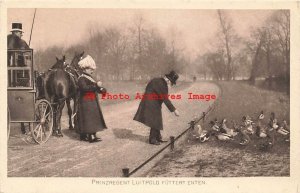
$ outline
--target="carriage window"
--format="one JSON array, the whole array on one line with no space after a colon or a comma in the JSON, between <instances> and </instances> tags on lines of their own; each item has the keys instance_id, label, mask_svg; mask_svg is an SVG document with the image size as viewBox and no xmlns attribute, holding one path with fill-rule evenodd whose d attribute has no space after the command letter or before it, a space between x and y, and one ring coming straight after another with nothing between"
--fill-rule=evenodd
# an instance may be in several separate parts
<instances>
[{"instance_id":1,"label":"carriage window","mask_svg":"<svg viewBox=\"0 0 300 193\"><path fill-rule=\"evenodd\" d=\"M9 67L18 67L31 66L32 64L32 54L31 50L28 51L24 50L19 50L17 51L13 50L9 50L8 53L8 61L7 63Z\"/></svg>"},{"instance_id":2,"label":"carriage window","mask_svg":"<svg viewBox=\"0 0 300 193\"><path fill-rule=\"evenodd\" d=\"M24 88L33 87L32 80L32 50L8 50L8 64L8 88L15 88L13 87Z\"/></svg>"},{"instance_id":3,"label":"carriage window","mask_svg":"<svg viewBox=\"0 0 300 193\"><path fill-rule=\"evenodd\" d=\"M30 69L21 69L15 70L10 69L9 71L8 69L8 87L31 87L31 82Z\"/></svg>"}]
</instances>

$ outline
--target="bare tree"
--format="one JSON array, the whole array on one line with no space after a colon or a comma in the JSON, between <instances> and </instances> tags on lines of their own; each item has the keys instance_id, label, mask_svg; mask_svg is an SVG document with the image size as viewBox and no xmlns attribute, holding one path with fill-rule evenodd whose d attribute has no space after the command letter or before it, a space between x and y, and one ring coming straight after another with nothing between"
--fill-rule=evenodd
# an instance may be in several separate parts
<instances>
[{"instance_id":1,"label":"bare tree","mask_svg":"<svg viewBox=\"0 0 300 193\"><path fill-rule=\"evenodd\" d=\"M93 23L92 22L88 29L86 38L80 43L72 46L65 50L63 49L53 48L47 52L50 52L58 56L65 52L72 58L75 52L83 51L93 57L97 65L96 76L101 76L101 79L114 80L123 80L126 76L128 80L143 79L148 79L155 76L163 75L172 69L181 72L190 72L191 66L187 56L183 54L183 50L178 48L175 44L175 40L172 42L171 47L168 47L167 39L163 37L157 29L146 24L146 22L142 16L140 16L130 24L134 27L128 28L124 28L112 27L106 28ZM35 59L39 62L43 62L43 60L48 60L46 52L39 55L42 57ZM56 59L54 55L52 59Z\"/></svg>"},{"instance_id":2,"label":"bare tree","mask_svg":"<svg viewBox=\"0 0 300 193\"><path fill-rule=\"evenodd\" d=\"M209 73L208 69L209 70L206 62L205 57L204 55L198 55L195 60L194 63L194 64L196 67L197 68L197 72L198 74L203 76L203 77L205 81L208 77Z\"/></svg>"},{"instance_id":3,"label":"bare tree","mask_svg":"<svg viewBox=\"0 0 300 193\"><path fill-rule=\"evenodd\" d=\"M289 86L290 73L290 14L289 10L279 10L274 13L270 20L272 27L273 28L271 28L275 35L276 40L279 42L279 49L282 55L284 63L283 70L285 73L284 78L285 76L285 80ZM287 93L289 93L289 87L287 89Z\"/></svg>"},{"instance_id":4,"label":"bare tree","mask_svg":"<svg viewBox=\"0 0 300 193\"><path fill-rule=\"evenodd\" d=\"M112 76L112 79L121 79L121 71L125 68L124 63L125 58L124 60L125 51L127 44L127 37L121 34L121 31L116 28L111 27L113 28L106 29L104 33L105 39L107 39L107 42L105 51L105 55L107 64L106 64Z\"/></svg>"},{"instance_id":5,"label":"bare tree","mask_svg":"<svg viewBox=\"0 0 300 193\"><path fill-rule=\"evenodd\" d=\"M253 84L258 73L262 74L262 69L266 70L265 71L265 75L268 81L268 85L270 88L274 78L277 77L275 81L281 81L282 83L281 77L285 77L284 78L287 84L289 80L289 60L290 44L289 39L290 35L289 22L289 12L284 10L276 11L271 15L271 17L264 22L264 26L257 29L252 32L251 40L248 43L248 48L252 51L253 55L251 74L249 81ZM290 91L288 87L287 92Z\"/></svg>"},{"instance_id":6,"label":"bare tree","mask_svg":"<svg viewBox=\"0 0 300 193\"><path fill-rule=\"evenodd\" d=\"M108 78L108 69L106 64L105 66L105 52L107 45L107 37L106 39L103 31L100 31L100 26L96 25L93 25L88 28L88 35L89 33L88 39L85 43L86 50L85 52L92 56L96 62L98 67L96 72L97 74L102 76L104 79Z\"/></svg>"},{"instance_id":7,"label":"bare tree","mask_svg":"<svg viewBox=\"0 0 300 193\"><path fill-rule=\"evenodd\" d=\"M34 59L35 69L39 71L45 71L49 69L56 61L55 57L62 57L60 56L64 55L64 48L61 46L54 46L47 48L48 49L42 51L38 51L34 53Z\"/></svg>"},{"instance_id":8,"label":"bare tree","mask_svg":"<svg viewBox=\"0 0 300 193\"><path fill-rule=\"evenodd\" d=\"M233 80L237 80L235 79L238 78L238 77L244 79L249 76L250 63L246 49L247 48L242 48L238 54L233 58L232 65L233 66L232 71L232 75Z\"/></svg>"},{"instance_id":9,"label":"bare tree","mask_svg":"<svg viewBox=\"0 0 300 193\"><path fill-rule=\"evenodd\" d=\"M167 43L169 52L169 56L168 63L170 69L175 69L178 64L179 56L179 55L181 54L178 54L183 52L183 49L179 47L178 39L180 35L180 31L178 31L178 29L173 26L171 26L168 30L168 36Z\"/></svg>"},{"instance_id":10,"label":"bare tree","mask_svg":"<svg viewBox=\"0 0 300 193\"><path fill-rule=\"evenodd\" d=\"M225 48L226 60L226 79L228 80L232 79L232 50L233 38L235 37L235 33L232 26L232 22L227 18L225 16L223 12L224 11L218 10L218 15L220 23L222 35L222 40Z\"/></svg>"},{"instance_id":11,"label":"bare tree","mask_svg":"<svg viewBox=\"0 0 300 193\"><path fill-rule=\"evenodd\" d=\"M223 80L225 75L225 71L226 65L223 57L223 53L221 52L216 52L214 53L207 53L203 56L205 63L210 70L212 75L213 79L218 80Z\"/></svg>"},{"instance_id":12,"label":"bare tree","mask_svg":"<svg viewBox=\"0 0 300 193\"><path fill-rule=\"evenodd\" d=\"M252 31L252 40L248 42L247 42L249 50L254 53L254 56L252 58L252 66L249 80L251 84L253 84L255 83L255 79L258 74L257 73L259 68L261 55L262 53L262 48L264 44L266 38L266 34L264 30L259 29Z\"/></svg>"},{"instance_id":13,"label":"bare tree","mask_svg":"<svg viewBox=\"0 0 300 193\"><path fill-rule=\"evenodd\" d=\"M135 38L137 42L133 41L132 44L133 52L136 52L136 54L134 54L134 60L132 61L131 68L131 72L130 79L133 80L134 80L135 76L135 74L138 70L137 71L136 66L140 66L142 65L143 45L144 35L145 31L144 27L145 23L145 20L142 15L139 15L133 20L134 28L131 28L131 32L134 40Z\"/></svg>"}]
</instances>

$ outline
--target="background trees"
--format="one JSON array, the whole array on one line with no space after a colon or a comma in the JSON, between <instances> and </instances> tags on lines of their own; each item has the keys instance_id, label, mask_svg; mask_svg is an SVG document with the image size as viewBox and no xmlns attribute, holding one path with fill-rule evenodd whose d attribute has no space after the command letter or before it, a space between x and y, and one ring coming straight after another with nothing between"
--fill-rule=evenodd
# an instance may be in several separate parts
<instances>
[{"instance_id":1,"label":"background trees","mask_svg":"<svg viewBox=\"0 0 300 193\"><path fill-rule=\"evenodd\" d=\"M250 55L252 56L252 66L249 80L253 85L255 81L255 78L259 76L267 79L268 86L270 87L274 81L278 81L287 85L289 85L290 63L290 26L289 11L284 10L280 10L274 12L265 22L263 27L253 30L251 38L247 42L248 47L250 51ZM287 87L285 91L289 92L289 87Z\"/></svg>"},{"instance_id":2,"label":"background trees","mask_svg":"<svg viewBox=\"0 0 300 193\"><path fill-rule=\"evenodd\" d=\"M74 55L75 52L83 51L93 57L96 62L98 67L96 71L98 78L109 80L134 80L149 79L157 76L161 76L173 69L181 71L186 68L186 59L179 51L174 44L168 45L166 39L162 37L157 29L148 25L145 19L141 15L138 15L128 28L123 28L124 26L112 26L105 28L93 23L88 29L88 35L83 43L66 48L60 47L52 47L42 51L36 52L35 60L39 71L47 70L55 61L55 56L66 54L70 61Z\"/></svg>"},{"instance_id":3,"label":"background trees","mask_svg":"<svg viewBox=\"0 0 300 193\"><path fill-rule=\"evenodd\" d=\"M265 78L270 86L277 80L289 84L290 58L290 16L288 10L277 10L273 11L260 27L249 29L251 35L242 37L237 32L238 27L234 25L232 15L230 10L216 10L215 15L218 31L214 34L215 38L210 43L210 48L198 53L192 53L195 57L186 52L185 46L177 42L178 38L185 39L184 35L179 31L171 26L167 37L162 35L159 30L151 25L142 15L138 15L129 23L123 26L114 26L104 27L94 23L91 23L86 34L88 34L82 42L66 48L60 47L52 47L41 51L35 52L35 62L39 71L43 71L49 68L55 61L55 56L67 55L67 59L71 60L75 53L83 50L94 58L97 64L97 76L102 79L109 80L145 80L162 75L173 69L178 71L181 74L182 80L188 80L195 76L201 79L227 80L244 79L249 79L252 84L255 84L257 78Z\"/></svg>"},{"instance_id":4,"label":"background trees","mask_svg":"<svg viewBox=\"0 0 300 193\"><path fill-rule=\"evenodd\" d=\"M209 76L218 80L230 80L238 78L241 79L249 79L251 84L255 84L257 78L266 79L266 83L268 87L272 87L273 84L281 84L285 85L287 93L289 93L290 65L290 15L288 10L276 10L266 19L261 27L251 29L251 35L247 38L242 38L237 35L229 17L226 13L228 11L218 10L217 13L220 24L220 30L216 37L218 37L214 44L215 49L212 49L205 53L199 54L194 63L199 66L198 74L205 74L205 77Z\"/></svg>"}]
</instances>

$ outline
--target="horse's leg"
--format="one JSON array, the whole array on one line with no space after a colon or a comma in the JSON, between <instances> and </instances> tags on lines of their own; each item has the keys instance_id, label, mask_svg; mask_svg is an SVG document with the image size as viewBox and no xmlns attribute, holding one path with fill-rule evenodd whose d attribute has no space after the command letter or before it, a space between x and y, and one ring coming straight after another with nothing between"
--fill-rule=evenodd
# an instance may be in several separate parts
<instances>
[{"instance_id":1,"label":"horse's leg","mask_svg":"<svg viewBox=\"0 0 300 193\"><path fill-rule=\"evenodd\" d=\"M78 109L78 100L79 98L76 94L73 98L73 110L72 119L74 128L76 131L77 133L78 131L78 115L77 117Z\"/></svg>"},{"instance_id":2,"label":"horse's leg","mask_svg":"<svg viewBox=\"0 0 300 193\"><path fill-rule=\"evenodd\" d=\"M73 103L74 101L73 106L73 111L74 115L73 113L72 117L75 118L76 115L78 110L78 104L79 96L77 95L75 95L73 99ZM74 124L75 123L75 119L72 120L74 120Z\"/></svg>"},{"instance_id":3,"label":"horse's leg","mask_svg":"<svg viewBox=\"0 0 300 193\"><path fill-rule=\"evenodd\" d=\"M66 99L67 109L68 109L69 123L69 129L72 130L74 129L72 122L72 109L70 103L70 99Z\"/></svg>"},{"instance_id":4,"label":"horse's leg","mask_svg":"<svg viewBox=\"0 0 300 193\"><path fill-rule=\"evenodd\" d=\"M59 137L63 137L63 135L61 131L61 121L62 111L64 107L65 103L65 101L62 102L61 101L58 105L57 116L56 123L57 121L57 136Z\"/></svg>"},{"instance_id":5,"label":"horse's leg","mask_svg":"<svg viewBox=\"0 0 300 193\"><path fill-rule=\"evenodd\" d=\"M53 111L53 131L52 135L57 135L57 117L58 105L59 105L54 99L54 97L51 97L50 100L51 105L52 103Z\"/></svg>"},{"instance_id":6,"label":"horse's leg","mask_svg":"<svg viewBox=\"0 0 300 193\"><path fill-rule=\"evenodd\" d=\"M26 134L26 131L24 122L21 122L21 130L22 134Z\"/></svg>"}]
</instances>

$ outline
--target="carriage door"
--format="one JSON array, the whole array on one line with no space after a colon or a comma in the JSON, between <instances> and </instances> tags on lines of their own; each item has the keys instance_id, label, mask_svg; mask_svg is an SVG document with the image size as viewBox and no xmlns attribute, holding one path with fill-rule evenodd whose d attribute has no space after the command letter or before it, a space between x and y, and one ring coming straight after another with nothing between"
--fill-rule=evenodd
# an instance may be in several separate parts
<instances>
[{"instance_id":1,"label":"carriage door","mask_svg":"<svg viewBox=\"0 0 300 193\"><path fill-rule=\"evenodd\" d=\"M8 86L7 84L8 92L8 105L10 112L12 122L23 122L34 121L34 106L35 100L34 95L33 74L32 70L33 66L33 55L32 48L28 50L8 50L8 62L7 60L8 68Z\"/></svg>"}]
</instances>

